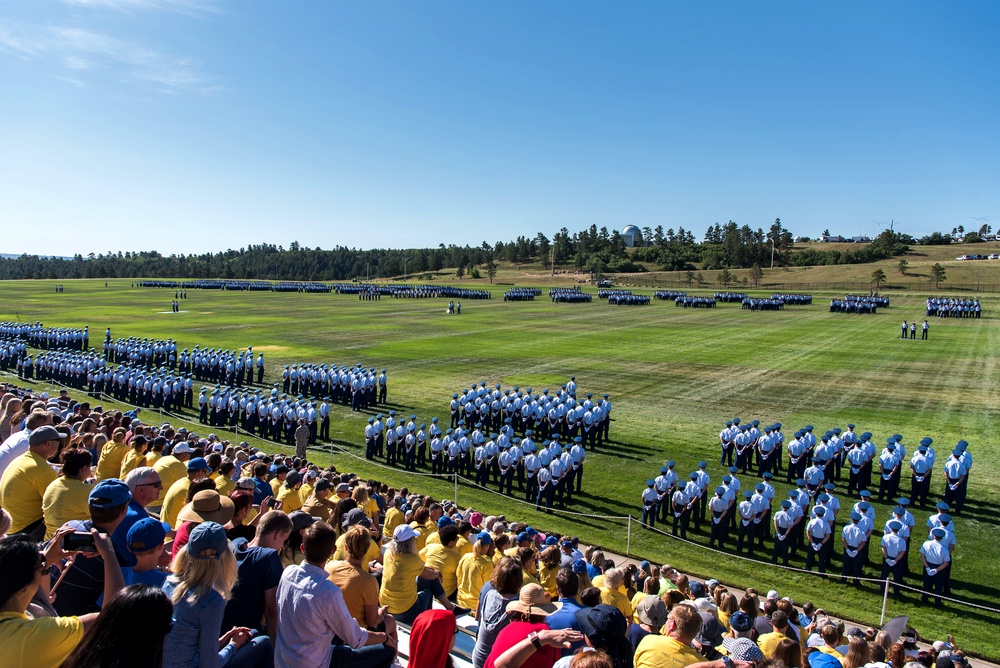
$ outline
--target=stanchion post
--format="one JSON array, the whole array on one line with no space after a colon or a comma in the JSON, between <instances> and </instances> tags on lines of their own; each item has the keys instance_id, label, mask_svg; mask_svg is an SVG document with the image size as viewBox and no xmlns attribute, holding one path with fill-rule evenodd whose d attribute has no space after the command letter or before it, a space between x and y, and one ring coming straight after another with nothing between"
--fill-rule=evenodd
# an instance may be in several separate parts
<instances>
[{"instance_id":1,"label":"stanchion post","mask_svg":"<svg viewBox=\"0 0 1000 668\"><path fill-rule=\"evenodd\" d=\"M884 590L883 601L879 626L882 626L885 622L888 595L889 587L889 580L888 578L883 582Z\"/></svg>"},{"instance_id":2,"label":"stanchion post","mask_svg":"<svg viewBox=\"0 0 1000 668\"><path fill-rule=\"evenodd\" d=\"M454 475L454 498L453 500L457 507L459 505L458 496L459 476L457 472Z\"/></svg>"},{"instance_id":3,"label":"stanchion post","mask_svg":"<svg viewBox=\"0 0 1000 668\"><path fill-rule=\"evenodd\" d=\"M626 553L626 557L630 557L631 545L632 519L630 514L627 519L627 538Z\"/></svg>"}]
</instances>

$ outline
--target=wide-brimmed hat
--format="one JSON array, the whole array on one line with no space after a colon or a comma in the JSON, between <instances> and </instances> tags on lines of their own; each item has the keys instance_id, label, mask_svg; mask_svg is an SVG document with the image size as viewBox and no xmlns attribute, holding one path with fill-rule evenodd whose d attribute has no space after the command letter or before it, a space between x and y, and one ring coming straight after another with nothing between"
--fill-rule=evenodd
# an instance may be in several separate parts
<instances>
[{"instance_id":1,"label":"wide-brimmed hat","mask_svg":"<svg viewBox=\"0 0 1000 668\"><path fill-rule=\"evenodd\" d=\"M183 507L176 518L178 522L192 521L197 522L216 522L220 524L225 524L231 520L235 510L233 501L227 497L221 495L215 490L203 490L196 493L191 502Z\"/></svg>"},{"instance_id":2,"label":"wide-brimmed hat","mask_svg":"<svg viewBox=\"0 0 1000 668\"><path fill-rule=\"evenodd\" d=\"M521 612L529 615L546 616L555 612L561 607L561 603L553 603L549 602L546 592L539 584L530 583L523 586L520 590L518 599L507 604L505 612Z\"/></svg>"}]
</instances>

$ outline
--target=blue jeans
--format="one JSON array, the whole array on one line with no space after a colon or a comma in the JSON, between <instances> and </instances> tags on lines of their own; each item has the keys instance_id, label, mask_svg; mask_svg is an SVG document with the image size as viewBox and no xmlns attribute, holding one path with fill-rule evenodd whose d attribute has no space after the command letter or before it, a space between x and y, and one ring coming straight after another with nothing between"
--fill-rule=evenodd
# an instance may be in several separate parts
<instances>
[{"instance_id":1,"label":"blue jeans","mask_svg":"<svg viewBox=\"0 0 1000 668\"><path fill-rule=\"evenodd\" d=\"M434 599L443 597L445 593L439 579L430 580L419 577L417 579L417 587L418 591L417 598L413 605L408 610L403 613L394 615L397 622L404 624L412 624L418 615L427 610L431 609Z\"/></svg>"},{"instance_id":2,"label":"blue jeans","mask_svg":"<svg viewBox=\"0 0 1000 668\"><path fill-rule=\"evenodd\" d=\"M346 645L334 645L329 668L388 668L392 663L395 657L395 649L380 644L363 647L356 650Z\"/></svg>"},{"instance_id":3,"label":"blue jeans","mask_svg":"<svg viewBox=\"0 0 1000 668\"><path fill-rule=\"evenodd\" d=\"M263 668L273 666L273 646L269 636L263 635L254 638L236 651L228 663L226 668Z\"/></svg>"}]
</instances>

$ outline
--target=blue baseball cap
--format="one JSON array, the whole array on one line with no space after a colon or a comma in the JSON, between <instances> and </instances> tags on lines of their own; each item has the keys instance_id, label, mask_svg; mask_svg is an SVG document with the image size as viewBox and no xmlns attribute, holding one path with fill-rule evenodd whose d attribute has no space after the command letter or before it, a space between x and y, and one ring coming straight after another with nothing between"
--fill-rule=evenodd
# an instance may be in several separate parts
<instances>
[{"instance_id":1,"label":"blue baseball cap","mask_svg":"<svg viewBox=\"0 0 1000 668\"><path fill-rule=\"evenodd\" d=\"M230 548L224 528L216 522L205 522L198 525L191 531L189 541L186 547L190 556L196 559L207 559L218 558Z\"/></svg>"},{"instance_id":2,"label":"blue baseball cap","mask_svg":"<svg viewBox=\"0 0 1000 668\"><path fill-rule=\"evenodd\" d=\"M97 508L111 508L125 505L130 501L132 497L130 489L126 483L116 478L102 480L90 492L88 500L90 506Z\"/></svg>"},{"instance_id":3,"label":"blue baseball cap","mask_svg":"<svg viewBox=\"0 0 1000 668\"><path fill-rule=\"evenodd\" d=\"M187 471L191 472L203 470L210 471L211 467L207 463L206 459L201 457L197 457L188 461L187 466Z\"/></svg>"},{"instance_id":4,"label":"blue baseball cap","mask_svg":"<svg viewBox=\"0 0 1000 668\"><path fill-rule=\"evenodd\" d=\"M149 551L162 545L167 534L171 529L170 525L148 517L134 524L127 532L126 539L128 549L134 553L139 553Z\"/></svg>"},{"instance_id":5,"label":"blue baseball cap","mask_svg":"<svg viewBox=\"0 0 1000 668\"><path fill-rule=\"evenodd\" d=\"M450 517L446 516L441 516L437 522L437 526L440 528L446 526L453 525L454 521Z\"/></svg>"},{"instance_id":6,"label":"blue baseball cap","mask_svg":"<svg viewBox=\"0 0 1000 668\"><path fill-rule=\"evenodd\" d=\"M488 531L482 531L477 534L476 541L482 543L489 545L493 543L493 539L491 535Z\"/></svg>"}]
</instances>

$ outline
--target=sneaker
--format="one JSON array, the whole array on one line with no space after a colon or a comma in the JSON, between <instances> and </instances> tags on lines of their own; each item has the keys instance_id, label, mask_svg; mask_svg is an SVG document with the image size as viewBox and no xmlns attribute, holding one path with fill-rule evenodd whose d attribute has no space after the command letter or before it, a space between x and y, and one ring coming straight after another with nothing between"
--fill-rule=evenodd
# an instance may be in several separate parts
<instances>
[{"instance_id":1,"label":"sneaker","mask_svg":"<svg viewBox=\"0 0 1000 668\"><path fill-rule=\"evenodd\" d=\"M472 609L464 607L455 606L452 611L456 618L470 613Z\"/></svg>"}]
</instances>

